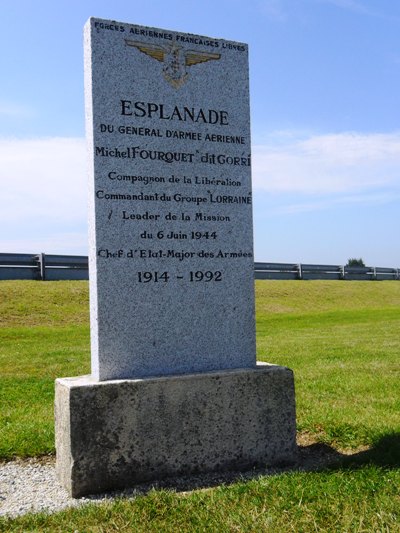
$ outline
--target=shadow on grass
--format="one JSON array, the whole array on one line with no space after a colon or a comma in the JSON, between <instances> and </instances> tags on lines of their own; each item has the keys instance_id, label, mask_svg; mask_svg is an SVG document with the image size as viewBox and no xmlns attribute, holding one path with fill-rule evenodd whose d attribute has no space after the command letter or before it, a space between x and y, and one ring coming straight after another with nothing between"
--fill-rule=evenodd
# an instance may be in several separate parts
<instances>
[{"instance_id":1,"label":"shadow on grass","mask_svg":"<svg viewBox=\"0 0 400 533\"><path fill-rule=\"evenodd\" d=\"M349 467L354 468L368 464L388 468L400 468L400 433L391 433L381 437L370 449L351 455L346 455L342 456L342 467Z\"/></svg>"},{"instance_id":2,"label":"shadow on grass","mask_svg":"<svg viewBox=\"0 0 400 533\"><path fill-rule=\"evenodd\" d=\"M368 465L374 465L383 468L391 469L400 467L400 433L391 433L381 437L369 448L360 452L352 453L342 453L327 444L320 443L316 443L305 446L299 446L299 462L285 471L303 471L316 472L338 470L356 469Z\"/></svg>"}]
</instances>

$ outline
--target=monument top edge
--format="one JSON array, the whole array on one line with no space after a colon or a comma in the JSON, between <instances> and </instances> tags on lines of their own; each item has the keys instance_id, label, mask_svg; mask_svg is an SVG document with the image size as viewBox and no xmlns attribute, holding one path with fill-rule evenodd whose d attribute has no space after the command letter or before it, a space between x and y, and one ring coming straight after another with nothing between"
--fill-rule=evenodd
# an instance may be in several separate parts
<instances>
[{"instance_id":1,"label":"monument top edge","mask_svg":"<svg viewBox=\"0 0 400 533\"><path fill-rule=\"evenodd\" d=\"M258 361L254 367L248 367L223 369L212 371L188 373L186 374L156 375L143 378L123 378L99 381L89 374L80 376L58 378L55 380L58 385L70 389L88 387L103 387L113 385L143 383L159 382L163 381L168 382L174 382L195 381L214 378L227 378L235 376L278 373L279 374L293 374L292 370L282 366Z\"/></svg>"},{"instance_id":2,"label":"monument top edge","mask_svg":"<svg viewBox=\"0 0 400 533\"><path fill-rule=\"evenodd\" d=\"M248 51L248 44L243 42L223 38L208 36L175 30L155 27L119 21L111 19L106 19L95 17L89 17L84 27L96 29L96 22L98 26L97 29L112 29L105 26L112 27L113 25L115 30L121 32L128 30L131 28L141 29L149 33L152 32L163 32L175 37L176 36L183 36L200 39L211 40L221 43L228 43L242 46ZM104 26L100 26L101 23Z\"/></svg>"}]
</instances>

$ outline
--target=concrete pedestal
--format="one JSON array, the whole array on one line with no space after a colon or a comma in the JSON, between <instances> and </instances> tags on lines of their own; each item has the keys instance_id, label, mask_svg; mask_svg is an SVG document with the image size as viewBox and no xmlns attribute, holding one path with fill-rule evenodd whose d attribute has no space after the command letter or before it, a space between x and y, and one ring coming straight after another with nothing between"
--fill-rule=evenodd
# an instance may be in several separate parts
<instances>
[{"instance_id":1,"label":"concrete pedestal","mask_svg":"<svg viewBox=\"0 0 400 533\"><path fill-rule=\"evenodd\" d=\"M115 489L125 488L146 481L157 480L169 476L185 475L218 470L241 470L253 467L295 461L297 452L296 439L294 383L292 371L286 368L262 363L255 368L166 377L96 382L88 376L57 379L55 403L56 426L57 474L60 481L73 497Z\"/></svg>"}]
</instances>

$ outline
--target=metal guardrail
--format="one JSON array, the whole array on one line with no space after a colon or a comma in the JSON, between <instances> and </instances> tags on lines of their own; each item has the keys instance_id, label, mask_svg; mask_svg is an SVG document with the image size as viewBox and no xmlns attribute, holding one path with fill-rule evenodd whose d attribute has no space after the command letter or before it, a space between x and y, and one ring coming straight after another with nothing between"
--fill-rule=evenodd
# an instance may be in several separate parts
<instances>
[{"instance_id":1,"label":"metal guardrail","mask_svg":"<svg viewBox=\"0 0 400 533\"><path fill-rule=\"evenodd\" d=\"M264 279L309 280L400 280L400 268L369 267L356 267L336 265L293 264L291 263L259 263L255 262L255 279Z\"/></svg>"},{"instance_id":2,"label":"metal guardrail","mask_svg":"<svg viewBox=\"0 0 400 533\"><path fill-rule=\"evenodd\" d=\"M34 255L30 254L12 254L0 253L0 280L46 280L50 281L67 280L88 280L88 256L49 255L42 253Z\"/></svg>"},{"instance_id":3,"label":"metal guardrail","mask_svg":"<svg viewBox=\"0 0 400 533\"><path fill-rule=\"evenodd\" d=\"M65 280L88 280L88 256L53 255L41 253L36 255L28 254L14 254L0 253L0 280L46 280L50 281ZM335 265L324 265L289 263L267 263L255 262L254 267L254 277L258 280L319 280L400 280L400 268L367 267L354 267Z\"/></svg>"}]
</instances>

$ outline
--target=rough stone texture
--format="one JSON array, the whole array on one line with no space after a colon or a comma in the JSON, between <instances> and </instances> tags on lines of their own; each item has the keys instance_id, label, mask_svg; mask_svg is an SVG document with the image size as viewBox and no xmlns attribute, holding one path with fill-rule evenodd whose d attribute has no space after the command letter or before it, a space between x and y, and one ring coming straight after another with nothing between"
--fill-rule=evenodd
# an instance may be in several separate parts
<instances>
[{"instance_id":1,"label":"rough stone texture","mask_svg":"<svg viewBox=\"0 0 400 533\"><path fill-rule=\"evenodd\" d=\"M90 175L89 254L91 311L92 375L99 380L130 378L198 372L234 368L255 367L254 287L251 189L248 51L247 44L91 18L85 28L85 80L87 129Z\"/></svg>"},{"instance_id":2,"label":"rough stone texture","mask_svg":"<svg viewBox=\"0 0 400 533\"><path fill-rule=\"evenodd\" d=\"M254 466L273 465L295 461L297 452L296 441L294 388L293 375L289 369L273 365L260 364L257 368L158 378L96 382L89 377L68 378L56 380L56 425L57 471L58 478L71 495L76 497L111 489L128 487L138 483L182 474L187 475L209 471L245 469Z\"/></svg>"}]
</instances>

